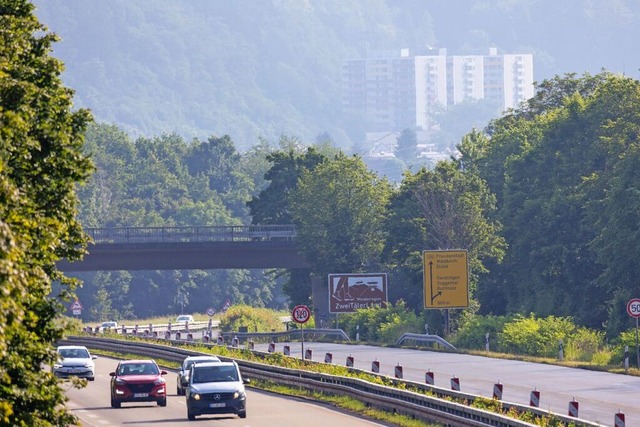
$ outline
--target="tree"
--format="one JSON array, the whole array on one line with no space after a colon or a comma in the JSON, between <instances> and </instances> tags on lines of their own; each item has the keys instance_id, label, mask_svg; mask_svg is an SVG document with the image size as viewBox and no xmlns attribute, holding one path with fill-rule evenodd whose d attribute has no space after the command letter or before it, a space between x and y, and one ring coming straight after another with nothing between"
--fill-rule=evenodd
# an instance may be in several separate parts
<instances>
[{"instance_id":1,"label":"tree","mask_svg":"<svg viewBox=\"0 0 640 427\"><path fill-rule=\"evenodd\" d=\"M75 417L64 407L65 395L52 373L42 367L52 365L56 359L53 344L63 336L63 326L57 321L63 309L62 301L69 301L77 283L56 270L56 262L63 258L75 260L80 258L86 246L86 238L76 218L77 199L74 186L86 180L92 169L91 161L82 154L83 134L91 116L87 110L72 111L73 92L63 86L60 76L63 67L60 61L50 56L52 45L58 38L38 22L33 13L34 7L27 0L2 0L0 4L0 141L0 290L0 424L16 426L64 426L75 422ZM54 280L61 284L60 295L51 295Z\"/></svg>"},{"instance_id":2,"label":"tree","mask_svg":"<svg viewBox=\"0 0 640 427\"><path fill-rule=\"evenodd\" d=\"M391 189L388 182L366 169L364 162L357 156L351 157L341 154L334 159L321 164L311 171L304 171L296 187L290 196L290 207L293 220L297 227L299 247L305 258L313 264L312 271L321 277L337 272L357 272L376 271L379 264L379 257L384 241L384 234L381 227Z\"/></svg>"},{"instance_id":3,"label":"tree","mask_svg":"<svg viewBox=\"0 0 640 427\"><path fill-rule=\"evenodd\" d=\"M474 299L479 274L487 272L485 261L492 259L501 260L507 245L499 234L501 225L491 219L495 210L495 198L488 190L485 182L474 173L462 171L457 161L438 162L433 172L424 168L414 174L408 173L398 192L394 194L389 205L389 214L385 224L387 237L382 259L404 280L398 282L393 294L395 298L405 300L416 310L422 308L422 251L430 250L467 249L470 271L470 293Z\"/></svg>"},{"instance_id":4,"label":"tree","mask_svg":"<svg viewBox=\"0 0 640 427\"><path fill-rule=\"evenodd\" d=\"M394 150L395 157L403 161L408 169L409 168L417 163L419 151L417 145L417 136L415 130L410 128L408 128L403 130L397 139L397 143Z\"/></svg>"},{"instance_id":5,"label":"tree","mask_svg":"<svg viewBox=\"0 0 640 427\"><path fill-rule=\"evenodd\" d=\"M313 169L326 160L326 156L322 155L313 147L308 147L305 152L298 148L292 147L287 150L283 150L268 154L267 159L272 165L263 178L270 183L257 197L252 198L247 204L250 210L253 224L292 224L289 203L289 195L297 186L298 180L304 171Z\"/></svg>"}]
</instances>

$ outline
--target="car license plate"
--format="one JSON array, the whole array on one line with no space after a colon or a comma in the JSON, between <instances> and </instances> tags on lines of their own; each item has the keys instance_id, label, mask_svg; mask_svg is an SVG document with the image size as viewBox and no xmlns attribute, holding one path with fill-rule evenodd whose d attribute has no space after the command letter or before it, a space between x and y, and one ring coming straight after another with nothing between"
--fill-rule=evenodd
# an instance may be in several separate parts
<instances>
[{"instance_id":1,"label":"car license plate","mask_svg":"<svg viewBox=\"0 0 640 427\"><path fill-rule=\"evenodd\" d=\"M212 403L208 405L210 406L208 407L213 408L218 408L227 406L224 404L226 403Z\"/></svg>"},{"instance_id":2,"label":"car license plate","mask_svg":"<svg viewBox=\"0 0 640 427\"><path fill-rule=\"evenodd\" d=\"M150 395L147 393L135 393L134 396L134 398L142 398L147 397Z\"/></svg>"}]
</instances>

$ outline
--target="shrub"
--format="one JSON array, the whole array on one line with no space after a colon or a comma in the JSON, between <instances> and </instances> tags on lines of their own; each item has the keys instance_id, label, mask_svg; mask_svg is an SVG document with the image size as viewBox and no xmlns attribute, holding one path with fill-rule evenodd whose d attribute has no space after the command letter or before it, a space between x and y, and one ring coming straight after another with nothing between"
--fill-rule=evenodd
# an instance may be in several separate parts
<instances>
[{"instance_id":1,"label":"shrub","mask_svg":"<svg viewBox=\"0 0 640 427\"><path fill-rule=\"evenodd\" d=\"M486 333L490 333L490 342L493 342L492 347L495 347L496 339L499 333L503 330L505 323L509 321L509 318L502 316L485 316L475 315L461 324L458 330L452 339L452 342L456 347L468 349L484 349L486 341Z\"/></svg>"},{"instance_id":2,"label":"shrub","mask_svg":"<svg viewBox=\"0 0 640 427\"><path fill-rule=\"evenodd\" d=\"M521 354L534 356L551 357L555 357L558 353L558 349L559 341L562 340L566 345L567 339L576 329L573 319L569 317L564 318L552 316L542 319L536 318L533 314L528 317L517 316L515 319L505 324L502 332L499 336L499 350L509 353Z\"/></svg>"},{"instance_id":3,"label":"shrub","mask_svg":"<svg viewBox=\"0 0 640 427\"><path fill-rule=\"evenodd\" d=\"M247 327L249 332L262 332L281 331L285 330L285 326L275 311L263 308L256 308L245 305L233 305L223 315L220 320L220 329L224 332L229 332L238 331L240 327Z\"/></svg>"},{"instance_id":4,"label":"shrub","mask_svg":"<svg viewBox=\"0 0 640 427\"><path fill-rule=\"evenodd\" d=\"M609 353L604 351L605 346L604 339L605 333L581 327L576 329L572 335L567 338L567 344L565 347L565 357L570 360L574 360L588 362L593 362L594 358L598 353L600 361L604 360Z\"/></svg>"}]
</instances>

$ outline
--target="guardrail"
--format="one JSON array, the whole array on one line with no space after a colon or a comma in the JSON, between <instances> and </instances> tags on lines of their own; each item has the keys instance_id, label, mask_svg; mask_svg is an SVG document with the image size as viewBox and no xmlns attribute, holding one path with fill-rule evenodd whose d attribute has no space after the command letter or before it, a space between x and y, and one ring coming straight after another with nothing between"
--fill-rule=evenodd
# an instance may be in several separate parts
<instances>
[{"instance_id":1,"label":"guardrail","mask_svg":"<svg viewBox=\"0 0 640 427\"><path fill-rule=\"evenodd\" d=\"M165 227L123 227L101 228L84 228L85 233L90 236L94 244L127 244L150 243L197 243L237 241L260 241L283 240L294 240L296 236L296 230L294 225L251 225L249 226L187 226Z\"/></svg>"},{"instance_id":2,"label":"guardrail","mask_svg":"<svg viewBox=\"0 0 640 427\"><path fill-rule=\"evenodd\" d=\"M530 427L534 425L523 421L446 400L453 398L464 401L471 402L481 397L473 395L406 380L394 379L378 375L391 381L395 384L403 384L405 389L384 386L354 378L337 376L274 366L241 360L236 360L246 376L277 383L332 394L347 394L373 407L405 415L429 422L439 422L447 425L464 426ZM93 349L130 354L137 354L179 363L187 356L201 354L188 348L189 343L182 341L166 341L165 345L150 342L124 341L116 339L91 337L70 337L63 341L68 344L83 345ZM564 425L594 427L601 426L595 423L518 404L501 402L504 409L517 411L522 413L529 412L539 417L552 416ZM432 392L434 396L428 396L408 389ZM350 371L371 374L351 367ZM263 352L252 351L257 355L267 355ZM212 348L214 344L199 344Z\"/></svg>"},{"instance_id":3,"label":"guardrail","mask_svg":"<svg viewBox=\"0 0 640 427\"><path fill-rule=\"evenodd\" d=\"M437 343L446 348L452 350L456 350L455 346L454 346L441 337L437 335L428 335L412 333L404 333L398 340L396 343L397 346L401 346L405 341L411 341L422 342Z\"/></svg>"}]
</instances>

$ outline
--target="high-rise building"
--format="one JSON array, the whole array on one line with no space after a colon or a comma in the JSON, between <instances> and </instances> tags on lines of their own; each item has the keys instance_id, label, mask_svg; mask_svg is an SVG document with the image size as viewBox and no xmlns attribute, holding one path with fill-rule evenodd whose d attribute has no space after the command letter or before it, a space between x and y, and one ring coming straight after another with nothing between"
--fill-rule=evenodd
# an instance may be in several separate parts
<instances>
[{"instance_id":1,"label":"high-rise building","mask_svg":"<svg viewBox=\"0 0 640 427\"><path fill-rule=\"evenodd\" d=\"M433 125L431 117L432 113L466 101L486 99L504 110L511 108L532 97L534 93L533 76L533 62L531 54L516 54L498 55L496 48L491 48L488 55L448 56L446 49L440 49L436 54L411 56L408 49L392 52L377 52L368 54L367 58L347 60L343 65L344 111L365 115L367 132L396 132L406 128L413 127L429 130Z\"/></svg>"}]
</instances>

